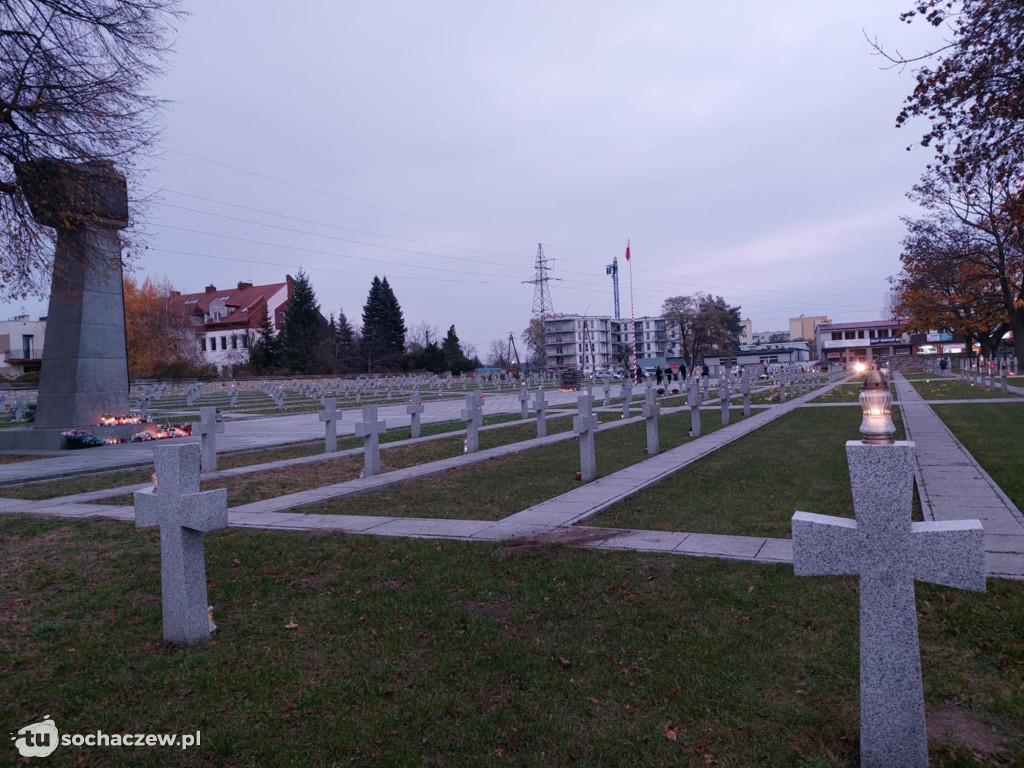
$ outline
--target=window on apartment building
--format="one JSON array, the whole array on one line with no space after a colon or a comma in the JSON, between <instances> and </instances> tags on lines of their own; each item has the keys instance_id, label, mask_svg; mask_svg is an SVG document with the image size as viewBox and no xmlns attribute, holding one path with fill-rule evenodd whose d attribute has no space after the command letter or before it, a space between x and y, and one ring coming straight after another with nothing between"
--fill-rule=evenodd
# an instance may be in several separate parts
<instances>
[{"instance_id":1,"label":"window on apartment building","mask_svg":"<svg viewBox=\"0 0 1024 768\"><path fill-rule=\"evenodd\" d=\"M249 338L247 334L242 336L242 345L244 349L248 349L249 347Z\"/></svg>"},{"instance_id":2,"label":"window on apartment building","mask_svg":"<svg viewBox=\"0 0 1024 768\"><path fill-rule=\"evenodd\" d=\"M860 339L864 339L865 335L863 330L859 330L857 333L857 338Z\"/></svg>"},{"instance_id":3,"label":"window on apartment building","mask_svg":"<svg viewBox=\"0 0 1024 768\"><path fill-rule=\"evenodd\" d=\"M227 340L226 336L222 336L220 337L221 345L221 350L226 350L227 348Z\"/></svg>"},{"instance_id":4,"label":"window on apartment building","mask_svg":"<svg viewBox=\"0 0 1024 768\"><path fill-rule=\"evenodd\" d=\"M846 331L844 334L844 339L849 340L850 340L855 338L855 332L853 331Z\"/></svg>"},{"instance_id":5,"label":"window on apartment building","mask_svg":"<svg viewBox=\"0 0 1024 768\"><path fill-rule=\"evenodd\" d=\"M876 337L876 333L874 329L870 329L869 332L869 338L873 338L872 339Z\"/></svg>"},{"instance_id":6,"label":"window on apartment building","mask_svg":"<svg viewBox=\"0 0 1024 768\"><path fill-rule=\"evenodd\" d=\"M232 349L237 349L237 336L232 334L231 339L231 345Z\"/></svg>"},{"instance_id":7,"label":"window on apartment building","mask_svg":"<svg viewBox=\"0 0 1024 768\"><path fill-rule=\"evenodd\" d=\"M200 337L200 345L202 353L207 351L206 337Z\"/></svg>"},{"instance_id":8,"label":"window on apartment building","mask_svg":"<svg viewBox=\"0 0 1024 768\"><path fill-rule=\"evenodd\" d=\"M840 332L832 332L831 335L831 340L836 341L842 340L842 333Z\"/></svg>"}]
</instances>

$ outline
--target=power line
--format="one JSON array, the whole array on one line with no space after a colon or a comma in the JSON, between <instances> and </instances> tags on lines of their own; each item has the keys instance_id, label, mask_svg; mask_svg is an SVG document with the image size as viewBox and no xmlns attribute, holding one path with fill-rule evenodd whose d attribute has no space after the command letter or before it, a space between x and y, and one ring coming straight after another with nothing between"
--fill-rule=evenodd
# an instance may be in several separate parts
<instances>
[{"instance_id":1,"label":"power line","mask_svg":"<svg viewBox=\"0 0 1024 768\"><path fill-rule=\"evenodd\" d=\"M227 163L169 147L161 146L165 150L218 166L313 193L323 195L366 207L435 224L465 231L475 234L520 242L532 242L522 238L518 238L460 226L376 205L335 193L318 189ZM431 243L365 231L273 212L265 211L224 201L219 201L196 195L170 190L175 193L277 216L330 227L345 229L375 236L429 245L433 247L444 247L517 257L519 255ZM761 281L756 284L732 283L721 285L713 283L697 283L686 280L690 286L716 291L740 289L746 285L761 292L778 293L788 295L841 296L845 298L848 294L823 294L819 292L790 290L776 291L764 286L785 284ZM595 249L549 243L544 243L551 247L595 253L603 253ZM590 265L589 261L564 257L564 261ZM663 286L663 281L638 278L637 282L654 283ZM446 257L442 254L426 254L410 251L416 253L457 260L457 257ZM388 248L380 244L360 243L372 247ZM593 274L567 270L562 270L569 274ZM216 215L210 212L196 211Z\"/></svg>"},{"instance_id":2,"label":"power line","mask_svg":"<svg viewBox=\"0 0 1024 768\"><path fill-rule=\"evenodd\" d=\"M272 229L358 245L438 258L482 265L490 267L496 266L493 262L477 259L433 253L350 239L249 219L165 202L160 204L165 207L251 225ZM251 210L269 215L298 220L307 223L341 229L352 229L327 223L276 213L197 196L192 197ZM723 290L722 286L687 281L687 287L705 288L717 291ZM768 293L786 295L796 295L802 293L794 291L773 291L769 289L757 289L762 293ZM656 284L662 288L666 285L665 280L638 279L637 282ZM560 270L566 274L592 276L592 272L583 272L576 270ZM360 230L353 230L381 237L390 237L392 236ZM823 296L831 295L818 292L807 292L806 295ZM207 234L211 236L220 236L215 233L207 233L181 228L199 234ZM724 290L743 291L733 286L727 286ZM789 303L795 306L802 306L802 302L795 300ZM518 258L518 254L501 254L494 252L498 255L506 255ZM841 294L845 299L850 294ZM404 265L424 268L418 265ZM599 285L596 283L588 283L588 285ZM350 256L348 258L361 258Z\"/></svg>"},{"instance_id":3,"label":"power line","mask_svg":"<svg viewBox=\"0 0 1024 768\"><path fill-rule=\"evenodd\" d=\"M233 165L162 145L165 150L245 174L282 184L305 191L329 197L394 215L403 216L428 223L460 230L476 234L519 242L534 242L530 240L465 227L369 203L335 193L325 191ZM554 247L597 253L603 253L595 249L547 243Z\"/></svg>"}]
</instances>

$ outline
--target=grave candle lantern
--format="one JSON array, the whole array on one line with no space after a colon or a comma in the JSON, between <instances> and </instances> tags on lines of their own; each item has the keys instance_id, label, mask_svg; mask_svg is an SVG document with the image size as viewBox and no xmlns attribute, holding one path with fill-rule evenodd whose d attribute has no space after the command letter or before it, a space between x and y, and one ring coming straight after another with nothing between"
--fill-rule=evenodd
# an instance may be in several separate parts
<instances>
[{"instance_id":1,"label":"grave candle lantern","mask_svg":"<svg viewBox=\"0 0 1024 768\"><path fill-rule=\"evenodd\" d=\"M859 400L863 414L860 430L863 435L863 442L869 444L892 444L895 428L891 416L891 398L888 386L880 370L874 369L867 374Z\"/></svg>"}]
</instances>

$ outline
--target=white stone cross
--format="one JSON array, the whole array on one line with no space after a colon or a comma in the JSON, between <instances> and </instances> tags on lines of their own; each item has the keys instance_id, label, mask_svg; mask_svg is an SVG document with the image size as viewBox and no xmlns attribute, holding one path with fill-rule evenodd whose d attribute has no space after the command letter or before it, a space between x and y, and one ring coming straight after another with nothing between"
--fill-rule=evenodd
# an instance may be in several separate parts
<instances>
[{"instance_id":1,"label":"white stone cross","mask_svg":"<svg viewBox=\"0 0 1024 768\"><path fill-rule=\"evenodd\" d=\"M622 399L622 418L630 418L630 409L632 398L632 390L631 381L627 379L622 385L621 392L620 394Z\"/></svg>"},{"instance_id":2,"label":"white stone cross","mask_svg":"<svg viewBox=\"0 0 1024 768\"><path fill-rule=\"evenodd\" d=\"M421 414L425 411L419 397L418 389L415 389L410 399L410 403L406 407L406 411L411 417L410 437L414 438L419 438L421 434Z\"/></svg>"},{"instance_id":3,"label":"white stone cross","mask_svg":"<svg viewBox=\"0 0 1024 768\"><path fill-rule=\"evenodd\" d=\"M231 389L230 394L230 403L232 408L237 407L238 403L238 390L237 385L233 385Z\"/></svg>"},{"instance_id":4,"label":"white stone cross","mask_svg":"<svg viewBox=\"0 0 1024 768\"><path fill-rule=\"evenodd\" d=\"M161 543L161 578L163 635L165 640L177 643L195 644L209 639L210 631L203 540L204 533L227 527L227 489L199 492L200 448L194 444L160 446L153 451L158 485L154 492L134 493L135 523L137 528L159 526Z\"/></svg>"},{"instance_id":5,"label":"white stone cross","mask_svg":"<svg viewBox=\"0 0 1024 768\"><path fill-rule=\"evenodd\" d=\"M216 433L224 433L224 423L217 420L217 409L213 406L200 407L200 421L191 423L192 435L201 435L201 449L202 453L201 472L213 472L217 470Z\"/></svg>"},{"instance_id":6,"label":"white stone cross","mask_svg":"<svg viewBox=\"0 0 1024 768\"><path fill-rule=\"evenodd\" d=\"M609 381L605 380L603 384L603 390L604 398L603 405L608 406L610 402L610 395L611 385Z\"/></svg>"},{"instance_id":7,"label":"white stone cross","mask_svg":"<svg viewBox=\"0 0 1024 768\"><path fill-rule=\"evenodd\" d=\"M578 415L573 417L573 429L579 435L581 478L582 482L590 482L596 479L597 475L594 434L599 424L598 417L593 414L593 397L589 395L579 395L578 399Z\"/></svg>"},{"instance_id":8,"label":"white stone cross","mask_svg":"<svg viewBox=\"0 0 1024 768\"><path fill-rule=\"evenodd\" d=\"M324 410L319 413L319 421L325 423L325 452L337 452L337 401L333 398L324 398Z\"/></svg>"},{"instance_id":9,"label":"white stone cross","mask_svg":"<svg viewBox=\"0 0 1024 768\"><path fill-rule=\"evenodd\" d=\"M479 428L482 424L481 397L477 394L470 393L465 396L465 403L466 407L461 413L462 419L466 421L466 429L467 433L466 442L466 453L472 453L479 450Z\"/></svg>"},{"instance_id":10,"label":"white stone cross","mask_svg":"<svg viewBox=\"0 0 1024 768\"><path fill-rule=\"evenodd\" d=\"M695 377L690 377L687 398L691 413L691 422L690 437L700 437L702 428L700 405L701 400L700 395L700 380Z\"/></svg>"},{"instance_id":11,"label":"white stone cross","mask_svg":"<svg viewBox=\"0 0 1024 768\"><path fill-rule=\"evenodd\" d=\"M529 393L525 383L524 383L517 397L521 404L521 419L527 419L529 415L529 406L528 402L529 398Z\"/></svg>"},{"instance_id":12,"label":"white stone cross","mask_svg":"<svg viewBox=\"0 0 1024 768\"><path fill-rule=\"evenodd\" d=\"M534 409L536 413L537 425L537 437L542 437L546 436L546 418L547 404L543 388L539 388L535 394L534 405Z\"/></svg>"},{"instance_id":13,"label":"white stone cross","mask_svg":"<svg viewBox=\"0 0 1024 768\"><path fill-rule=\"evenodd\" d=\"M377 421L377 405L365 405L361 410L363 422L355 424L355 436L364 438L364 477L380 474L380 460L379 435L386 431L386 425L384 421Z\"/></svg>"},{"instance_id":14,"label":"white stone cross","mask_svg":"<svg viewBox=\"0 0 1024 768\"><path fill-rule=\"evenodd\" d=\"M730 423L730 387L728 382L725 378L719 380L719 395L721 411L721 426L728 426Z\"/></svg>"},{"instance_id":15,"label":"white stone cross","mask_svg":"<svg viewBox=\"0 0 1024 768\"><path fill-rule=\"evenodd\" d=\"M646 423L647 443L647 454L652 456L658 454L660 449L658 427L658 418L661 410L656 401L656 391L649 387L645 393L645 400L642 413Z\"/></svg>"},{"instance_id":16,"label":"white stone cross","mask_svg":"<svg viewBox=\"0 0 1024 768\"><path fill-rule=\"evenodd\" d=\"M742 402L743 413L744 417L749 417L751 410L751 382L749 374L742 376L741 384Z\"/></svg>"},{"instance_id":17,"label":"white stone cross","mask_svg":"<svg viewBox=\"0 0 1024 768\"><path fill-rule=\"evenodd\" d=\"M846 443L856 520L798 512L792 518L794 572L798 576L827 575L859 575L860 586L860 660L861 768L924 768L928 765L927 742L915 598L915 580L979 591L985 590L984 530L979 520L911 523L915 447L911 441L875 446L852 440Z\"/></svg>"}]
</instances>

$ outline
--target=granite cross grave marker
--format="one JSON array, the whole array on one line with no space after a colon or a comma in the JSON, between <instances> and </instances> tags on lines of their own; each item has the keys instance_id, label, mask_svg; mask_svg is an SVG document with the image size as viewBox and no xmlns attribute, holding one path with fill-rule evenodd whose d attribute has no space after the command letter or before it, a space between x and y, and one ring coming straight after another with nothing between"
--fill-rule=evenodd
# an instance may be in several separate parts
<instances>
[{"instance_id":1,"label":"granite cross grave marker","mask_svg":"<svg viewBox=\"0 0 1024 768\"><path fill-rule=\"evenodd\" d=\"M210 630L203 542L203 534L228 525L226 488L199 492L200 447L194 444L160 446L154 450L155 473L158 484L153 493L134 493L135 527L160 526L163 639L177 643L196 644L209 639Z\"/></svg>"},{"instance_id":2,"label":"granite cross grave marker","mask_svg":"<svg viewBox=\"0 0 1024 768\"><path fill-rule=\"evenodd\" d=\"M984 529L978 520L911 523L915 454L912 441L875 446L852 440L846 443L856 520L798 512L792 518L794 572L798 576L827 575L859 575L860 625L860 654L861 768L923 768L928 765L927 743L914 580L979 591L985 591Z\"/></svg>"}]
</instances>

